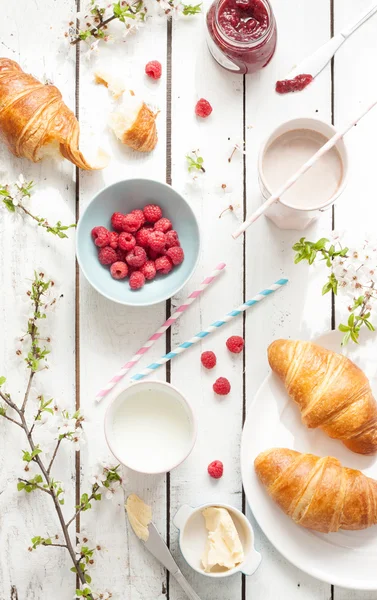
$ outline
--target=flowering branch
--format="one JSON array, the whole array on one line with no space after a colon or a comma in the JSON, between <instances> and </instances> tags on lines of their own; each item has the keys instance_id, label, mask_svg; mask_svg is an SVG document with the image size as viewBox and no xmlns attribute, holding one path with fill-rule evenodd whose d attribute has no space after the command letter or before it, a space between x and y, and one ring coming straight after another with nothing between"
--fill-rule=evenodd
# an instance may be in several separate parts
<instances>
[{"instance_id":1,"label":"flowering branch","mask_svg":"<svg viewBox=\"0 0 377 600\"><path fill-rule=\"evenodd\" d=\"M71 228L75 228L77 224L72 224L68 226L63 226L59 220L55 226L51 226L45 218L33 215L25 205L23 200L31 198L31 191L34 186L33 181L25 182L24 178L21 174L15 184L11 185L0 185L0 199L9 212L15 213L18 210L25 214L37 223L48 232L61 238L66 238L68 237L64 232Z\"/></svg>"},{"instance_id":2,"label":"flowering branch","mask_svg":"<svg viewBox=\"0 0 377 600\"><path fill-rule=\"evenodd\" d=\"M346 324L342 323L337 328L344 333L342 345L346 345L350 340L358 344L360 329L364 327L371 331L376 331L370 320L373 304L377 297L376 293L377 275L377 247L366 240L361 250L351 250L347 247L342 247L339 236L335 233L333 243L326 238L322 238L316 242L309 242L304 236L292 247L296 253L294 261L296 264L302 261L307 261L310 266L317 260L322 260L331 271L327 281L322 290L323 295L331 291L337 296L339 290L352 298L352 303L348 306L349 316Z\"/></svg>"},{"instance_id":3,"label":"flowering branch","mask_svg":"<svg viewBox=\"0 0 377 600\"><path fill-rule=\"evenodd\" d=\"M18 478L17 488L19 492L33 493L37 490L48 494L52 499L61 529L62 542L58 533L54 538L48 537L34 536L31 541L30 552L41 546L50 546L64 548L68 551L73 564L72 571L77 574L82 587L76 591L76 596L95 600L112 597L110 591L99 594L92 591L88 584L92 581L87 569L94 564L94 552L100 548L99 544L93 549L74 546L68 528L80 513L91 508L91 501L100 501L102 496L101 491L102 487L106 494L120 486L122 481L118 471L119 466L103 468L92 487L91 495L83 494L72 519L66 523L61 507L64 503L62 484L51 476L53 465L63 440L71 441L77 451L82 441L82 426L84 418L77 410L71 417L66 410L60 411L60 420L57 429L57 441L50 461L46 463L42 456L43 452L33 435L36 424L42 422L42 417L55 416L56 408L51 406L54 399L45 399L42 395L38 396L39 405L30 427L27 421L26 410L31 393L33 378L46 367L40 367L44 363L49 352L45 347L41 347L41 339L38 322L46 318L45 310L56 302L48 297L54 282L45 278L44 274L35 272L31 287L28 293L32 306L32 316L28 319L27 334L30 342L25 361L30 372L26 389L21 406L16 403L10 394L4 391L5 377L0 376L0 397L4 404L0 406L0 416L22 428L27 440L29 449L22 452L22 458L26 464L24 470L29 474L31 465L35 464L40 471L36 475ZM17 414L18 420L6 414L10 408Z\"/></svg>"},{"instance_id":4,"label":"flowering branch","mask_svg":"<svg viewBox=\"0 0 377 600\"><path fill-rule=\"evenodd\" d=\"M198 156L198 151L196 150L191 152L191 153L186 155L187 165L188 171L191 172L194 170L202 171L200 172L205 173L205 169L203 165L204 161L204 159L200 156Z\"/></svg>"}]
</instances>

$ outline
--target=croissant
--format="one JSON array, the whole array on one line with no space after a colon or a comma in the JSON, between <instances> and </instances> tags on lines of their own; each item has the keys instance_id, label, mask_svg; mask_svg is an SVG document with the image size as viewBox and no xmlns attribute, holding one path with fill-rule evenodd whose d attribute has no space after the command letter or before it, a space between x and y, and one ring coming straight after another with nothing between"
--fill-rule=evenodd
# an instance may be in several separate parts
<instances>
[{"instance_id":1,"label":"croissant","mask_svg":"<svg viewBox=\"0 0 377 600\"><path fill-rule=\"evenodd\" d=\"M277 340L268 347L268 359L272 369L284 383L289 395L299 406L304 424L310 428L320 428L332 438L340 439L351 451L362 454L374 454L377 450L377 404L374 398L366 375L349 359L310 342L283 340Z\"/></svg>"},{"instance_id":2,"label":"croissant","mask_svg":"<svg viewBox=\"0 0 377 600\"><path fill-rule=\"evenodd\" d=\"M157 131L155 121L157 115L142 101L134 95L126 94L120 107L110 115L110 127L118 139L124 144L140 152L149 152L153 150L157 143Z\"/></svg>"},{"instance_id":3,"label":"croissant","mask_svg":"<svg viewBox=\"0 0 377 600\"><path fill-rule=\"evenodd\" d=\"M79 141L80 131L79 124L74 114L64 103L60 91L53 85L44 85L32 76L23 72L21 68L15 61L5 58L0 58L0 138L14 155L18 157L24 157L35 162L39 161L46 153L47 148L51 150L56 146L61 155L82 169L88 170L104 168L108 163L108 156L100 150L92 164L86 160L79 148Z\"/></svg>"},{"instance_id":4,"label":"croissant","mask_svg":"<svg viewBox=\"0 0 377 600\"><path fill-rule=\"evenodd\" d=\"M256 474L268 493L284 512L296 523L306 528L325 533L336 532L340 529L353 530L361 530L377 524L377 481L369 478L359 471L341 466L340 462L334 457L318 457L311 454L302 454L293 450L282 448L276 448L265 451L258 455L254 462Z\"/></svg>"}]
</instances>

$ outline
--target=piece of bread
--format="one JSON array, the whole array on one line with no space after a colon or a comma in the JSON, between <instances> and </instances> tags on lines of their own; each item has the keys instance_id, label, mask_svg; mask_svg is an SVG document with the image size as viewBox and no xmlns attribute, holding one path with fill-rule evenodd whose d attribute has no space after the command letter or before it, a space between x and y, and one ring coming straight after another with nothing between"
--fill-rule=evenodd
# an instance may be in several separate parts
<instances>
[{"instance_id":1,"label":"piece of bread","mask_svg":"<svg viewBox=\"0 0 377 600\"><path fill-rule=\"evenodd\" d=\"M123 143L135 150L142 152L149 152L153 150L157 143L156 114L141 100L130 93L126 93L123 98L122 104L111 114L109 123L110 127L118 139Z\"/></svg>"},{"instance_id":2,"label":"piece of bread","mask_svg":"<svg viewBox=\"0 0 377 600\"><path fill-rule=\"evenodd\" d=\"M268 347L268 358L271 368L282 380L289 395L300 408L303 422L309 428L320 428L332 438L340 439L351 451L362 454L373 454L377 452L377 404L374 398L366 375L351 361L346 357L309 342L285 340L277 340Z\"/></svg>"},{"instance_id":3,"label":"piece of bread","mask_svg":"<svg viewBox=\"0 0 377 600\"><path fill-rule=\"evenodd\" d=\"M23 72L21 68L15 61L5 58L0 58L0 140L4 142L15 156L27 158L35 163L45 156L58 154L69 160L79 168L87 170L101 169L107 166L109 159L106 153L99 149L91 160L84 156L79 147L80 127L75 115L65 104L58 88L53 85L46 85L40 82L32 76Z\"/></svg>"}]
</instances>

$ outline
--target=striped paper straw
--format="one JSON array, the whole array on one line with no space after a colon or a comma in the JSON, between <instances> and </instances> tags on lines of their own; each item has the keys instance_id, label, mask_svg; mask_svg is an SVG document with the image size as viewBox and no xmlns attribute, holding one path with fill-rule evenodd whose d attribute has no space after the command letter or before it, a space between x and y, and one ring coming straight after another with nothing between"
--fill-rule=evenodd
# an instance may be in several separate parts
<instances>
[{"instance_id":1,"label":"striped paper straw","mask_svg":"<svg viewBox=\"0 0 377 600\"><path fill-rule=\"evenodd\" d=\"M223 263L220 263L209 276L204 279L197 289L190 294L186 300L152 336L148 340L124 366L120 370L117 374L115 374L105 387L99 391L96 397L97 402L101 401L110 391L128 372L150 348L166 331L187 309L215 279L223 270L227 264Z\"/></svg>"},{"instance_id":2,"label":"striped paper straw","mask_svg":"<svg viewBox=\"0 0 377 600\"><path fill-rule=\"evenodd\" d=\"M157 361L149 365L142 371L131 378L131 381L139 381L157 369L201 340L239 315L250 307L258 303L277 290L288 283L288 279L280 279L268 288L262 291L251 299L232 311L226 314L224 318L211 324L209 327L198 333L188 341L184 342L168 353L163 356Z\"/></svg>"}]
</instances>

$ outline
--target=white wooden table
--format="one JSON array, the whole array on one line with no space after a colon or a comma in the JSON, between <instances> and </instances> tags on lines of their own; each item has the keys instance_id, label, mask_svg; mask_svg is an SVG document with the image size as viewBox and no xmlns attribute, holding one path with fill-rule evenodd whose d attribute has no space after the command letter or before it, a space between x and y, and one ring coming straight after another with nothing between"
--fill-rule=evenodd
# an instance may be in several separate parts
<instances>
[{"instance_id":1,"label":"white wooden table","mask_svg":"<svg viewBox=\"0 0 377 600\"><path fill-rule=\"evenodd\" d=\"M241 205L238 217L260 205L256 163L260 143L275 125L296 116L316 116L340 126L377 94L377 22L374 17L339 50L332 67L328 67L305 93L281 97L274 93L274 81L355 17L353 0L272 0L280 33L275 60L261 73L248 77L232 76L214 63L205 46L202 16L169 22L153 16L142 30L105 50L101 58L118 59L133 88L161 110L158 120L159 140L156 150L148 156L133 153L112 140L113 162L105 171L75 174L71 164L31 163L13 158L3 145L0 149L0 181L12 181L21 173L38 184L31 206L42 215L72 223L98 189L122 178L139 176L165 180L183 192L198 214L204 232L201 263L188 287L170 302L147 309L131 309L112 304L97 294L76 270L74 234L64 241L48 236L29 223L13 224L8 213L0 212L1 299L0 304L1 370L15 390L23 391L23 371L14 359L14 340L23 327L21 295L34 268L41 266L55 279L64 298L50 322L53 341L52 368L41 379L41 388L72 407L80 406L90 420L87 430L87 444L76 463L74 452L63 451L56 469L66 485L65 511L70 514L96 463L108 455L102 424L107 401L96 409L93 398L97 390L162 322L167 315L221 259L227 263L226 272L154 348L147 359L158 356L284 274L291 279L289 287L226 328L159 371L158 376L177 385L191 399L200 422L197 445L188 460L168 476L144 477L124 470L124 494L136 492L152 505L155 522L166 538L180 566L202 600L268 600L304 598L308 600L377 600L377 593L361 593L335 588L306 576L280 556L256 526L256 545L264 557L258 572L248 581L237 576L218 583L195 574L184 562L177 545L177 533L171 519L182 503L227 502L245 510L239 459L242 423L250 400L267 373L266 347L276 336L314 336L337 324L330 297L320 297L325 272L293 265L291 246L300 234L281 231L262 218L236 243L230 236L239 220L229 212L219 219L220 212L230 204ZM49 499L18 495L15 481L22 468L20 448L24 447L23 432L0 422L0 600L67 600L74 596L75 578L64 550L42 548L30 555L27 550L31 536L58 530ZM72 51L69 59L61 32L75 11L75 0L20 0L1 3L0 54L17 60L28 73L52 79L82 123L93 122L102 128L110 103L106 89L92 86L92 65ZM109 588L117 598L129 600L184 600L184 594L127 529L122 495L116 503L102 503L83 515L80 523L109 549L94 570L93 578L99 588ZM375 224L377 213L374 195L377 181L375 134L377 116L375 111L348 135L352 179L333 213L329 210L307 234L312 239L326 235L334 227L362 234ZM211 390L213 375L200 369L200 352L213 347L217 352L220 374L230 378L233 392L221 402L215 399ZM199 147L207 168L200 187L188 183L185 153ZM245 354L229 358L224 342L231 333L246 337ZM163 76L159 83L145 82L144 65L153 58L162 61ZM211 118L202 122L194 116L194 104L200 96L209 99L214 108ZM214 458L224 461L226 475L218 482L209 479L205 468ZM230 164L227 160L235 143L246 142L246 157L237 151ZM366 8L370 0L358 0L358 10Z\"/></svg>"}]
</instances>

